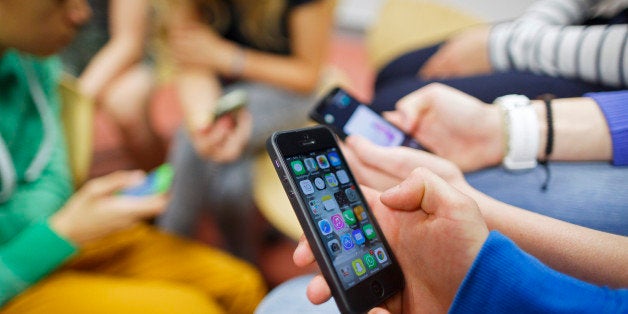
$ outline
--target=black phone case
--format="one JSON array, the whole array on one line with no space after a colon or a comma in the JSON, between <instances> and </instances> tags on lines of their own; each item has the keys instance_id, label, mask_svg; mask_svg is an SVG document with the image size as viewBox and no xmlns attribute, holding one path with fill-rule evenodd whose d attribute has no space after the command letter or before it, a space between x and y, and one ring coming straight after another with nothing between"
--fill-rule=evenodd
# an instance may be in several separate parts
<instances>
[{"instance_id":1,"label":"black phone case","mask_svg":"<svg viewBox=\"0 0 628 314\"><path fill-rule=\"evenodd\" d=\"M383 245L389 251L389 256L393 263L371 278L366 279L362 284L360 291L355 291L352 298L342 289L342 284L336 275L334 266L325 252L325 247L323 241L316 233L317 227L309 216L307 206L300 197L296 184L288 172L288 168L279 152L279 148L274 140L281 134L291 132L299 132L322 129L333 137L333 133L325 125L306 128L280 132L275 132L266 142L267 150L272 162L306 237L312 248L313 253L324 277L330 286L335 302L342 313L361 313L365 312L381 303L402 289L404 285L404 280L400 269L391 249L384 238L383 233L375 220L371 210L367 205L365 209L373 218L373 223L376 230L381 236ZM378 282L375 277L385 275L390 275ZM358 188L359 197L364 201L364 196ZM364 284L370 281L372 286L366 287ZM381 295L379 295L378 289L382 289ZM349 289L357 289L359 285ZM346 171L350 173L348 166Z\"/></svg>"}]
</instances>

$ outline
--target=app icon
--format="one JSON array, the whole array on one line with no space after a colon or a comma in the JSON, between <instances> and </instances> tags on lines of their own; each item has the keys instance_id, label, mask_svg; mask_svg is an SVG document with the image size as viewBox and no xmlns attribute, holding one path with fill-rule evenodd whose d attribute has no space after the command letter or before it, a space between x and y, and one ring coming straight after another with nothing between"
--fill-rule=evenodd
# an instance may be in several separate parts
<instances>
[{"instance_id":1,"label":"app icon","mask_svg":"<svg viewBox=\"0 0 628 314\"><path fill-rule=\"evenodd\" d=\"M327 220L323 219L319 221L318 224L320 230L323 235L327 235L331 233L332 232L332 228L330 223Z\"/></svg>"},{"instance_id":2,"label":"app icon","mask_svg":"<svg viewBox=\"0 0 628 314\"><path fill-rule=\"evenodd\" d=\"M354 249L354 244L352 240L351 235L348 233L345 234L341 236L341 241L343 246L346 251L351 250L353 247Z\"/></svg>"},{"instance_id":3,"label":"app icon","mask_svg":"<svg viewBox=\"0 0 628 314\"><path fill-rule=\"evenodd\" d=\"M345 193L347 197L347 199L351 202L356 202L359 200L358 195L356 191L354 186L350 186L352 187L345 189Z\"/></svg>"},{"instance_id":4,"label":"app icon","mask_svg":"<svg viewBox=\"0 0 628 314\"><path fill-rule=\"evenodd\" d=\"M365 243L365 239L363 234L361 230L357 229L358 230L353 230L352 235L354 240L357 245L361 245Z\"/></svg>"},{"instance_id":5,"label":"app icon","mask_svg":"<svg viewBox=\"0 0 628 314\"><path fill-rule=\"evenodd\" d=\"M314 193L314 188L312 185L311 181L307 179L300 181L300 185L302 190L305 195L308 195Z\"/></svg>"},{"instance_id":6,"label":"app icon","mask_svg":"<svg viewBox=\"0 0 628 314\"><path fill-rule=\"evenodd\" d=\"M341 184L344 184L349 182L349 179L347 174L345 170L340 170L336 172L336 175L338 179Z\"/></svg>"},{"instance_id":7,"label":"app icon","mask_svg":"<svg viewBox=\"0 0 628 314\"><path fill-rule=\"evenodd\" d=\"M344 192L340 191L335 193L334 192L334 197L336 200L340 208L341 207L348 206L350 203Z\"/></svg>"},{"instance_id":8,"label":"app icon","mask_svg":"<svg viewBox=\"0 0 628 314\"><path fill-rule=\"evenodd\" d=\"M314 179L314 183L317 188L317 189L321 190L325 189L326 186L325 185L324 180L319 177L317 177Z\"/></svg>"},{"instance_id":9,"label":"app icon","mask_svg":"<svg viewBox=\"0 0 628 314\"><path fill-rule=\"evenodd\" d=\"M336 239L334 239L326 243L330 251L334 254L336 254L340 252L341 250L340 244L338 240Z\"/></svg>"},{"instance_id":10,"label":"app icon","mask_svg":"<svg viewBox=\"0 0 628 314\"><path fill-rule=\"evenodd\" d=\"M291 167L295 175L301 175L306 173L305 169L302 162L300 160L296 160L291 162Z\"/></svg>"},{"instance_id":11,"label":"app icon","mask_svg":"<svg viewBox=\"0 0 628 314\"><path fill-rule=\"evenodd\" d=\"M366 212L362 206L360 205L353 207L354 213L359 221L362 221L367 219L368 218Z\"/></svg>"},{"instance_id":12,"label":"app icon","mask_svg":"<svg viewBox=\"0 0 628 314\"><path fill-rule=\"evenodd\" d=\"M330 152L328 155L328 157L329 161L332 166L336 167L341 165L341 161L338 154L335 152Z\"/></svg>"},{"instance_id":13,"label":"app icon","mask_svg":"<svg viewBox=\"0 0 628 314\"><path fill-rule=\"evenodd\" d=\"M382 247L379 247L374 250L375 256L380 264L385 262L388 260L384 250Z\"/></svg>"},{"instance_id":14,"label":"app icon","mask_svg":"<svg viewBox=\"0 0 628 314\"><path fill-rule=\"evenodd\" d=\"M347 277L351 276L350 269L349 265L344 267L340 268L340 273L341 273L343 277Z\"/></svg>"},{"instance_id":15,"label":"app icon","mask_svg":"<svg viewBox=\"0 0 628 314\"><path fill-rule=\"evenodd\" d=\"M360 276L366 273L366 269L361 259L356 259L352 261L352 265L353 269L356 274L356 275Z\"/></svg>"},{"instance_id":16,"label":"app icon","mask_svg":"<svg viewBox=\"0 0 628 314\"><path fill-rule=\"evenodd\" d=\"M318 215L322 209L322 204L319 200L313 199L315 200L310 200L309 203L310 208L313 214Z\"/></svg>"},{"instance_id":17,"label":"app icon","mask_svg":"<svg viewBox=\"0 0 628 314\"><path fill-rule=\"evenodd\" d=\"M318 164L321 169L326 169L330 167L329 163L325 155L319 155L315 157L317 158L316 159Z\"/></svg>"},{"instance_id":18,"label":"app icon","mask_svg":"<svg viewBox=\"0 0 628 314\"><path fill-rule=\"evenodd\" d=\"M375 259L375 257L373 257L373 255L366 253L363 257L364 262L366 265L368 269L373 269L377 267L377 263Z\"/></svg>"},{"instance_id":19,"label":"app icon","mask_svg":"<svg viewBox=\"0 0 628 314\"><path fill-rule=\"evenodd\" d=\"M372 225L371 224L367 224L362 227L362 228L367 239L371 240L377 237L374 229Z\"/></svg>"},{"instance_id":20,"label":"app icon","mask_svg":"<svg viewBox=\"0 0 628 314\"><path fill-rule=\"evenodd\" d=\"M340 230L344 228L345 226L345 224L341 215L340 214L336 214L331 217L332 224L333 224L335 229L338 230Z\"/></svg>"},{"instance_id":21,"label":"app icon","mask_svg":"<svg viewBox=\"0 0 628 314\"><path fill-rule=\"evenodd\" d=\"M352 226L357 224L357 220L352 210L350 209L348 209L342 212L346 224Z\"/></svg>"},{"instance_id":22,"label":"app icon","mask_svg":"<svg viewBox=\"0 0 628 314\"><path fill-rule=\"evenodd\" d=\"M334 174L332 173L329 173L325 174L325 179L327 183L330 187L334 187L338 186L338 182Z\"/></svg>"},{"instance_id":23,"label":"app icon","mask_svg":"<svg viewBox=\"0 0 628 314\"><path fill-rule=\"evenodd\" d=\"M305 158L304 161L306 169L310 172L314 172L314 171L318 170L318 167L315 160L312 158Z\"/></svg>"},{"instance_id":24,"label":"app icon","mask_svg":"<svg viewBox=\"0 0 628 314\"><path fill-rule=\"evenodd\" d=\"M323 195L321 199L325 209L328 211L331 211L339 208L339 207L334 198L330 195Z\"/></svg>"}]
</instances>

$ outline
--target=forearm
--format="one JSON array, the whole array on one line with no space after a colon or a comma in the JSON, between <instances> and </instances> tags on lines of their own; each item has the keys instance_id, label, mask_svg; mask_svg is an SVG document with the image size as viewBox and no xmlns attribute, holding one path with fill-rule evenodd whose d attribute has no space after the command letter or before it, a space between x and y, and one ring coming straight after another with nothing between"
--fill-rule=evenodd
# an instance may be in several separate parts
<instances>
[{"instance_id":1,"label":"forearm","mask_svg":"<svg viewBox=\"0 0 628 314\"><path fill-rule=\"evenodd\" d=\"M188 127L193 130L202 129L212 124L214 118L213 114L215 103L222 93L222 89L215 73L209 70L188 68L183 67L176 76L176 87L185 121Z\"/></svg>"},{"instance_id":2,"label":"forearm","mask_svg":"<svg viewBox=\"0 0 628 314\"><path fill-rule=\"evenodd\" d=\"M554 269L588 282L615 287L628 287L628 275L625 271L626 262L628 258L628 238L578 226L512 206L493 199L476 190L471 190L466 192L476 200L488 225L491 230L497 230L506 235L514 241L523 249Z\"/></svg>"},{"instance_id":3,"label":"forearm","mask_svg":"<svg viewBox=\"0 0 628 314\"><path fill-rule=\"evenodd\" d=\"M595 101L590 98L580 97L582 98L556 99L551 102L553 120L553 148L549 160L570 161L609 161L613 159L612 144L610 133L604 115ZM546 107L543 101L533 101L539 123L539 150L537 155L539 159L545 158L545 150L548 138L548 128Z\"/></svg>"},{"instance_id":4,"label":"forearm","mask_svg":"<svg viewBox=\"0 0 628 314\"><path fill-rule=\"evenodd\" d=\"M276 55L252 50L247 50L240 77L247 80L257 81L262 82L304 94L311 93L317 85L319 80L321 66L320 62L309 62L296 57Z\"/></svg>"},{"instance_id":5,"label":"forearm","mask_svg":"<svg viewBox=\"0 0 628 314\"><path fill-rule=\"evenodd\" d=\"M90 97L98 99L108 84L116 78L116 77L141 59L143 49L140 43L134 42L132 38L120 38L111 41L99 51L82 74L79 80L81 91Z\"/></svg>"},{"instance_id":6,"label":"forearm","mask_svg":"<svg viewBox=\"0 0 628 314\"><path fill-rule=\"evenodd\" d=\"M628 290L624 289L613 290L583 282L549 268L521 250L507 238L496 232L492 231L458 291L449 313L503 313L520 312L541 313L545 312L568 313L574 312L585 313L617 313L625 311L628 306Z\"/></svg>"}]
</instances>

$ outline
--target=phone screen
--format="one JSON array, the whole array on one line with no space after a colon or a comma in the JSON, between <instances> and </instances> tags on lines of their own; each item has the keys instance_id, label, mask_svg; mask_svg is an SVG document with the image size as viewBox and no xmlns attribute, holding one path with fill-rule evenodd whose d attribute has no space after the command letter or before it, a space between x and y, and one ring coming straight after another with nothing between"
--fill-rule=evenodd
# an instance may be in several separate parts
<instances>
[{"instance_id":1,"label":"phone screen","mask_svg":"<svg viewBox=\"0 0 628 314\"><path fill-rule=\"evenodd\" d=\"M406 146L419 149L424 149L421 145L398 128L386 120L380 115L364 104L359 101L344 90L340 88L336 88L322 99L318 105L310 114L311 118L320 123L328 126L343 139L349 135L360 135L381 146Z\"/></svg>"},{"instance_id":2,"label":"phone screen","mask_svg":"<svg viewBox=\"0 0 628 314\"><path fill-rule=\"evenodd\" d=\"M389 254L382 241L381 236L373 225L373 219L366 209L365 203L356 187L355 181L348 170L346 162L341 157L336 147L332 147L291 156L285 158L286 165L297 186L300 197L307 205L309 214L316 227L318 235L325 247L327 254L331 260L336 273L345 290L354 286L392 264Z\"/></svg>"}]
</instances>

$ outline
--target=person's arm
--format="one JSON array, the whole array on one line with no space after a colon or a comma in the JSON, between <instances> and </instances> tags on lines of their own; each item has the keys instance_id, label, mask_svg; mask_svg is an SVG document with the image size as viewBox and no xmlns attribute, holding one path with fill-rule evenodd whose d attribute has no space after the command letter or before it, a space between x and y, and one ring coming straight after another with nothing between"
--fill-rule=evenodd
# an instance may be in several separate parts
<instances>
[{"instance_id":1,"label":"person's arm","mask_svg":"<svg viewBox=\"0 0 628 314\"><path fill-rule=\"evenodd\" d=\"M556 99L551 101L554 138L552 152L549 160L566 161L610 161L614 159L613 150L613 144L605 115L593 98L583 97L576 98ZM548 131L547 114L544 101L531 101L537 114L539 129L539 146L537 155L539 159L544 158ZM628 101L628 92L623 92L624 99ZM628 113L628 106L624 106L625 110Z\"/></svg>"},{"instance_id":2,"label":"person's arm","mask_svg":"<svg viewBox=\"0 0 628 314\"><path fill-rule=\"evenodd\" d=\"M580 281L554 270L541 263L537 259L521 250L509 239L493 230L490 234L459 289L449 313L496 313L529 312L539 313L543 312L586 313L622 313L628 311L628 289L613 290L605 287L600 287Z\"/></svg>"},{"instance_id":3,"label":"person's arm","mask_svg":"<svg viewBox=\"0 0 628 314\"><path fill-rule=\"evenodd\" d=\"M90 62L79 79L80 90L88 96L98 99L106 86L120 74L142 58L144 51L147 33L149 8L149 0L128 1L122 0L111 0L109 8L109 27L110 39L99 51Z\"/></svg>"},{"instance_id":4,"label":"person's arm","mask_svg":"<svg viewBox=\"0 0 628 314\"><path fill-rule=\"evenodd\" d=\"M498 165L503 159L506 151L503 111L497 106L483 103L477 99L452 88L439 84L431 84L406 96L397 103L397 111L384 113L386 118L419 141L428 149L438 155L454 162L465 171L472 171ZM624 136L620 136L628 123L628 106L625 105L628 100L628 91L593 94L586 97L552 100L553 149L549 160L572 161L613 161L619 165L626 163L627 141ZM537 113L539 143L536 154L540 158L544 158L548 132L547 113L543 101L531 101Z\"/></svg>"},{"instance_id":5,"label":"person's arm","mask_svg":"<svg viewBox=\"0 0 628 314\"><path fill-rule=\"evenodd\" d=\"M628 98L628 91L619 91L615 92L611 92L589 93L584 96L590 97L597 103L604 115L611 135L612 145L613 163L616 165L628 165L628 112L627 108Z\"/></svg>"},{"instance_id":6,"label":"person's arm","mask_svg":"<svg viewBox=\"0 0 628 314\"><path fill-rule=\"evenodd\" d=\"M345 155L358 182L381 191L389 188L404 180L418 167L425 167L431 170L461 191L474 199L477 203L490 230L497 230L511 238L522 248L556 270L589 282L616 287L624 287L628 285L628 275L625 271L626 260L628 260L628 250L621 248L628 248L628 238L582 227L528 211L500 202L476 190L466 182L460 170L451 162L428 153L405 147L381 147L360 138L347 137Z\"/></svg>"},{"instance_id":7,"label":"person's arm","mask_svg":"<svg viewBox=\"0 0 628 314\"><path fill-rule=\"evenodd\" d=\"M290 46L291 54L284 55L246 48L242 47L236 43L222 38L211 27L206 25L200 16L192 8L189 3L183 3L179 5L179 16L174 18L179 21L174 23L170 37L174 57L181 64L188 67L196 68L203 67L209 69L219 75L254 81L263 82L287 89L302 93L311 93L317 85L329 40L332 24L333 1L327 0L320 0L300 5L291 10L287 20L287 25L290 36Z\"/></svg>"},{"instance_id":8,"label":"person's arm","mask_svg":"<svg viewBox=\"0 0 628 314\"><path fill-rule=\"evenodd\" d=\"M68 172L61 164L66 162L65 153L61 146L57 146L54 150L50 163L44 170L41 177L37 181L27 184L19 185L11 198L7 202L0 204L0 210L3 214L0 220L0 238L9 240L0 245L0 300L0 306L30 286L56 269L76 252L77 248L67 240L54 231L46 220L47 216L63 205L71 189L71 184Z\"/></svg>"},{"instance_id":9,"label":"person's arm","mask_svg":"<svg viewBox=\"0 0 628 314\"><path fill-rule=\"evenodd\" d=\"M557 271L565 273L582 280L597 284L610 286L615 288L628 286L628 274L625 270L628 257L628 238L575 225L516 207L496 200L466 185L462 190L477 202L490 229L499 231L515 241L517 245ZM586 187L582 190L586 194Z\"/></svg>"},{"instance_id":10,"label":"person's arm","mask_svg":"<svg viewBox=\"0 0 628 314\"><path fill-rule=\"evenodd\" d=\"M621 87L628 86L628 79L624 74L628 69L628 63L622 58L628 49L626 38L628 34L627 24L582 26L577 25L593 15L591 1L581 0L550 0L537 2L521 17L512 22L498 24L492 27L488 39L489 57L492 68L497 71L502 72L513 70L527 71L550 76L577 79L593 83Z\"/></svg>"}]
</instances>

